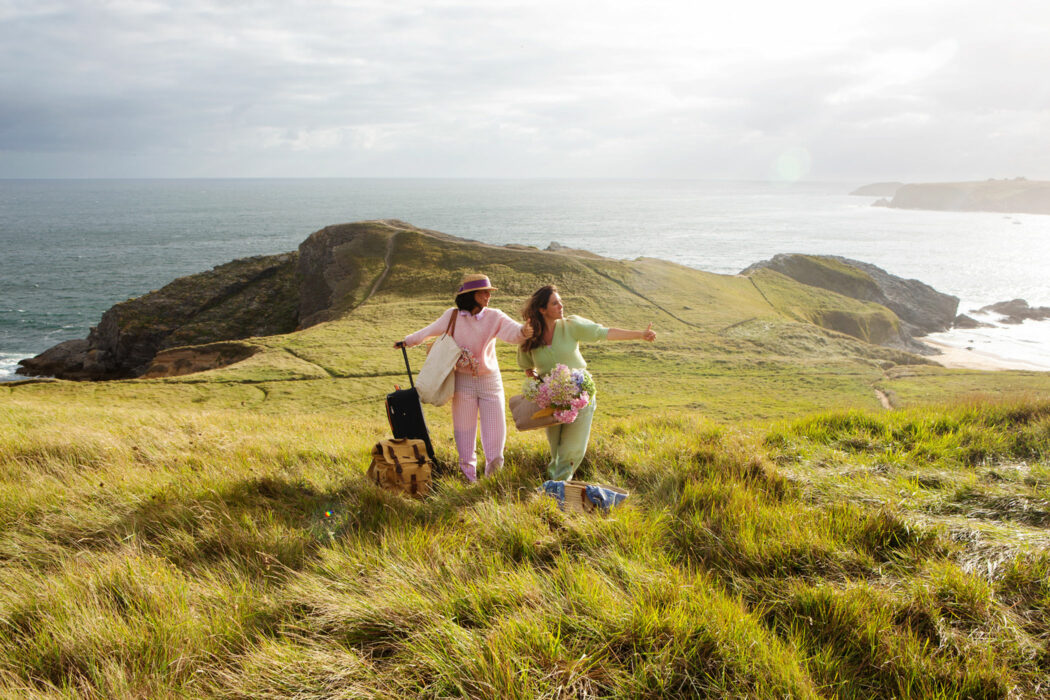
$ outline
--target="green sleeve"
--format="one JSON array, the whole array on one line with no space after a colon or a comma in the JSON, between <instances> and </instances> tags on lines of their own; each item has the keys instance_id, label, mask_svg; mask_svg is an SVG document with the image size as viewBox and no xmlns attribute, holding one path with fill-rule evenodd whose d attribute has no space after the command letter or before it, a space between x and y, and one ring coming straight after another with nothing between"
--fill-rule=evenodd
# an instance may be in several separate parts
<instances>
[{"instance_id":1,"label":"green sleeve","mask_svg":"<svg viewBox=\"0 0 1050 700\"><path fill-rule=\"evenodd\" d=\"M566 319L568 324L568 329L572 337L579 342L592 342L606 339L608 335L609 329L594 322L578 316L570 316Z\"/></svg>"},{"instance_id":2,"label":"green sleeve","mask_svg":"<svg viewBox=\"0 0 1050 700\"><path fill-rule=\"evenodd\" d=\"M519 346L517 352L517 363L520 368L524 370L534 369L535 366L531 351L524 351L521 345Z\"/></svg>"}]
</instances>

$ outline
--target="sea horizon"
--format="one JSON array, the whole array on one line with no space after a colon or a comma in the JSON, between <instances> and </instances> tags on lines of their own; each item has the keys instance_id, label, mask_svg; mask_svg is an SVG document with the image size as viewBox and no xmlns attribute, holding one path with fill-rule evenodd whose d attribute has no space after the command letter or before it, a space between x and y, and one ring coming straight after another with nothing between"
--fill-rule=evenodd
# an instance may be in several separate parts
<instances>
[{"instance_id":1,"label":"sea horizon","mask_svg":"<svg viewBox=\"0 0 1050 700\"><path fill-rule=\"evenodd\" d=\"M236 258L293 251L308 235L328 225L371 219L399 219L421 227L488 243L545 246L555 242L613 258L658 257L714 273L732 274L780 252L837 255L874 264L895 275L918 280L961 299L959 313L1007 299L1024 298L1033 306L1050 305L1050 284L1040 262L1050 258L1050 216L977 212L935 212L871 207L875 198L848 195L864 182L834 180L787 183L753 180L622 178L366 178L356 177L262 178L0 178L0 326L0 377L10 378L16 363L64 340L83 337L111 305ZM952 331L939 342L977 349L1050 369L1050 320L976 332Z\"/></svg>"}]
</instances>

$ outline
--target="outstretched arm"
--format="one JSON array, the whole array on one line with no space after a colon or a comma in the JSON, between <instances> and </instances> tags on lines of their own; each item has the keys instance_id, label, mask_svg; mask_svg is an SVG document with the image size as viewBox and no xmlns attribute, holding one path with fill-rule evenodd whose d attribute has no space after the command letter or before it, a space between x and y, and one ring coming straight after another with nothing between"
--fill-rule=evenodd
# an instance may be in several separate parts
<instances>
[{"instance_id":1,"label":"outstretched arm","mask_svg":"<svg viewBox=\"0 0 1050 700\"><path fill-rule=\"evenodd\" d=\"M607 340L644 340L652 343L656 338L656 334L652 329L651 321L645 330L628 330L617 328L609 328Z\"/></svg>"},{"instance_id":2,"label":"outstretched arm","mask_svg":"<svg viewBox=\"0 0 1050 700\"><path fill-rule=\"evenodd\" d=\"M394 348L407 347L414 347L431 337L439 336L447 327L451 319L451 313L455 313L457 309L452 309L446 310L434 323L407 336L402 340L394 343Z\"/></svg>"},{"instance_id":3,"label":"outstretched arm","mask_svg":"<svg viewBox=\"0 0 1050 700\"><path fill-rule=\"evenodd\" d=\"M496 337L506 342L520 345L526 338L524 325L513 320L503 312L499 312L500 319L496 329Z\"/></svg>"}]
</instances>

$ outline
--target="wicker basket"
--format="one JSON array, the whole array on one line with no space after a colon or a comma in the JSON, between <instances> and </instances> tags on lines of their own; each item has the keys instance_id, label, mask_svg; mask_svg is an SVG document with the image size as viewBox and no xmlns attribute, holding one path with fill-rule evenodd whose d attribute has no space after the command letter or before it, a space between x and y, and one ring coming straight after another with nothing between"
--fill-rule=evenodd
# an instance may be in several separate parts
<instances>
[{"instance_id":1,"label":"wicker basket","mask_svg":"<svg viewBox=\"0 0 1050 700\"><path fill-rule=\"evenodd\" d=\"M564 508L566 511L579 513L590 513L595 511L597 507L590 500L586 494L586 487L590 484L580 481L566 481L564 492ZM601 484L602 488L617 492L626 496L630 493L623 489L617 487Z\"/></svg>"}]
</instances>

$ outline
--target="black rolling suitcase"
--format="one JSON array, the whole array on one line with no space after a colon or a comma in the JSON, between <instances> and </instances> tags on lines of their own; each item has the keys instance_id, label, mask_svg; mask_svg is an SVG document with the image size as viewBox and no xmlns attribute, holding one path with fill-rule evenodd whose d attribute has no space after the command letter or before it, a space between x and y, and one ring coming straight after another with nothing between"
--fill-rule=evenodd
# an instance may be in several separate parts
<instances>
[{"instance_id":1,"label":"black rolling suitcase","mask_svg":"<svg viewBox=\"0 0 1050 700\"><path fill-rule=\"evenodd\" d=\"M410 438L423 440L430 460L437 464L418 393L415 388L406 348L402 345L401 347L411 388L403 390L399 389L387 395L386 400L387 415L394 439Z\"/></svg>"}]
</instances>

